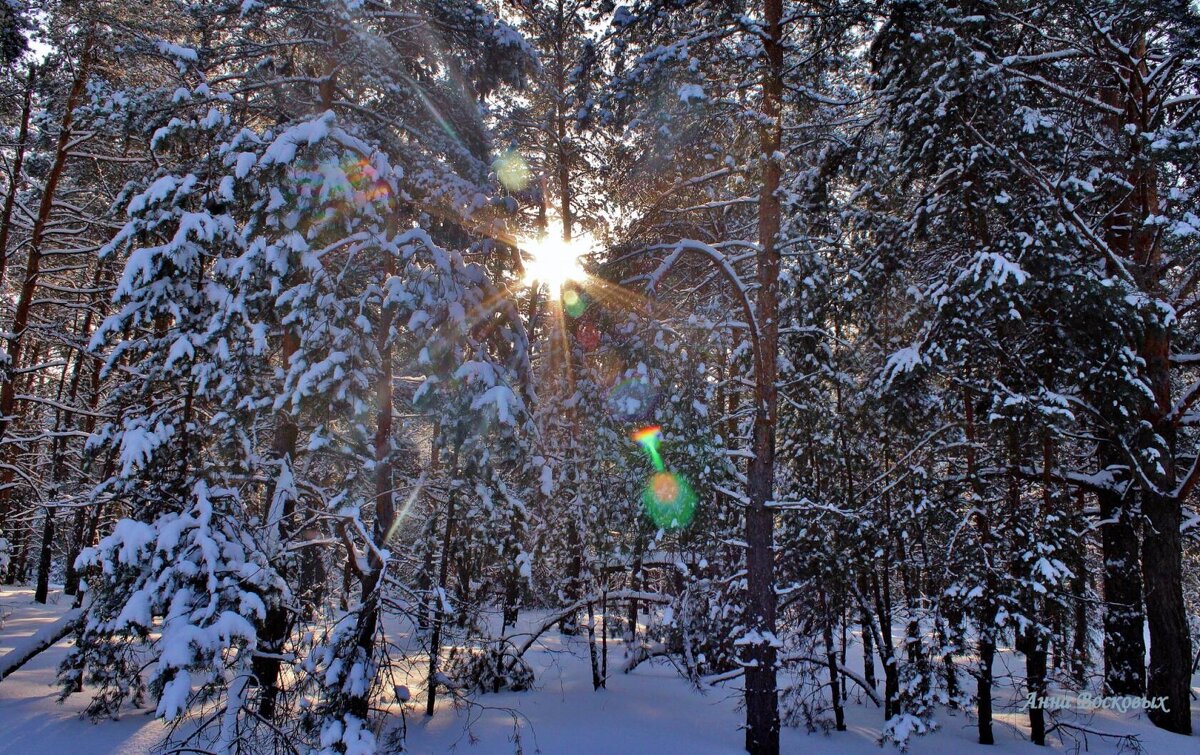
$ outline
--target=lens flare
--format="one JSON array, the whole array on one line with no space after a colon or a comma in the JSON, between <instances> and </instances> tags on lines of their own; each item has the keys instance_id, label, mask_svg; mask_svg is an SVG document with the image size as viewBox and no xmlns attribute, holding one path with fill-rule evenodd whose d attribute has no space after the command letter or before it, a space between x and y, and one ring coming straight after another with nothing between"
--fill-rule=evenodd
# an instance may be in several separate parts
<instances>
[{"instance_id":1,"label":"lens flare","mask_svg":"<svg viewBox=\"0 0 1200 755\"><path fill-rule=\"evenodd\" d=\"M659 452L659 447L661 440L661 428L658 426L650 426L635 432L631 434L631 439L638 443L647 452L655 469L659 472L663 472L665 468Z\"/></svg>"},{"instance_id":2,"label":"lens flare","mask_svg":"<svg viewBox=\"0 0 1200 755\"><path fill-rule=\"evenodd\" d=\"M308 226L306 232L310 237L320 233L324 228L342 221L345 217L367 214L386 214L392 188L370 161L357 158L328 156L323 159L299 159L288 167L289 184L284 192L284 199L304 213L304 219Z\"/></svg>"},{"instance_id":3,"label":"lens flare","mask_svg":"<svg viewBox=\"0 0 1200 755\"><path fill-rule=\"evenodd\" d=\"M531 172L529 166L519 153L514 150L509 150L498 156L493 162L493 168L500 183L509 191L522 191L531 181Z\"/></svg>"},{"instance_id":4,"label":"lens flare","mask_svg":"<svg viewBox=\"0 0 1200 755\"><path fill-rule=\"evenodd\" d=\"M587 309L589 303L586 294L582 291L575 287L564 288L562 295L562 301L564 310L573 318L579 318Z\"/></svg>"},{"instance_id":5,"label":"lens flare","mask_svg":"<svg viewBox=\"0 0 1200 755\"><path fill-rule=\"evenodd\" d=\"M696 495L685 479L672 472L666 471L658 471L649 479L642 493L642 500L649 518L659 527L670 530L681 529L687 526L693 519L696 507Z\"/></svg>"},{"instance_id":6,"label":"lens flare","mask_svg":"<svg viewBox=\"0 0 1200 755\"><path fill-rule=\"evenodd\" d=\"M590 322L581 322L576 329L575 334L577 341L585 351L590 352L594 350L599 346L601 339L601 334L598 328Z\"/></svg>"},{"instance_id":7,"label":"lens flare","mask_svg":"<svg viewBox=\"0 0 1200 755\"><path fill-rule=\"evenodd\" d=\"M647 419L652 415L657 398L656 393L649 383L642 379L628 379L619 383L610 391L607 402L608 408L615 419L622 422L633 422Z\"/></svg>"}]
</instances>

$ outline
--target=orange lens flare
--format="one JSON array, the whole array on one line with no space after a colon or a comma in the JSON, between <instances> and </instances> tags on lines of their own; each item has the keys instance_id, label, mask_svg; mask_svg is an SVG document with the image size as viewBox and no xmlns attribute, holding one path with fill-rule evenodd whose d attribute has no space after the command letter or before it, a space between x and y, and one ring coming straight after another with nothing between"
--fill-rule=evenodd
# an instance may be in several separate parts
<instances>
[{"instance_id":1,"label":"orange lens flare","mask_svg":"<svg viewBox=\"0 0 1200 755\"><path fill-rule=\"evenodd\" d=\"M652 476L650 483L650 488L655 499L660 503L672 502L678 499L680 492L680 484L677 478L672 474L668 472L659 472Z\"/></svg>"},{"instance_id":2,"label":"orange lens flare","mask_svg":"<svg viewBox=\"0 0 1200 755\"><path fill-rule=\"evenodd\" d=\"M660 471L653 474L643 490L642 501L647 515L655 524L664 529L675 530L685 528L692 520L695 513L697 499L695 494L684 478L672 472Z\"/></svg>"}]
</instances>

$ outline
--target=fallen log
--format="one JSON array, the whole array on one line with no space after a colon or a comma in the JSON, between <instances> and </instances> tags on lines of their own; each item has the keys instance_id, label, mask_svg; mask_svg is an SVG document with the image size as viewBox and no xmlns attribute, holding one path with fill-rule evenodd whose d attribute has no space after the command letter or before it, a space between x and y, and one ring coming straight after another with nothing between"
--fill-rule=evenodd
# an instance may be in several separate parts
<instances>
[{"instance_id":1,"label":"fallen log","mask_svg":"<svg viewBox=\"0 0 1200 755\"><path fill-rule=\"evenodd\" d=\"M844 676L852 681L864 691L877 707L881 707L881 701L875 689L860 675L838 663L838 671ZM779 658L778 664L782 666L794 663L809 663L824 666L828 665L828 661L816 657L800 654L787 654ZM744 667L730 671L706 677L702 680L710 686L735 679L744 674Z\"/></svg>"},{"instance_id":2,"label":"fallen log","mask_svg":"<svg viewBox=\"0 0 1200 755\"><path fill-rule=\"evenodd\" d=\"M515 649L515 656L522 657L536 641L543 634L560 621L587 606L589 602L598 602L603 598L599 594L578 600L565 609L559 611L547 619L531 633L516 633L503 637L502 641L513 645ZM673 599L668 596L657 593L624 590L607 592L608 601L634 600L651 603L669 604ZM526 637L525 641L518 644L514 640L519 637Z\"/></svg>"},{"instance_id":3,"label":"fallen log","mask_svg":"<svg viewBox=\"0 0 1200 755\"><path fill-rule=\"evenodd\" d=\"M78 608L68 612L56 622L40 629L28 638L20 642L8 653L0 659L0 681L6 678L42 652L56 644L69 634L83 614L84 609Z\"/></svg>"}]
</instances>

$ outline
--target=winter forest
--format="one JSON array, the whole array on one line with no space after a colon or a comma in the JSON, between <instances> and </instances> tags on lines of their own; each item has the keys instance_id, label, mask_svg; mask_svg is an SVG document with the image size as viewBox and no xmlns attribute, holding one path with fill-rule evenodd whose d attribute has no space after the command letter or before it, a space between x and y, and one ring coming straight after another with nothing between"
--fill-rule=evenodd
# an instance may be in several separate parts
<instances>
[{"instance_id":1,"label":"winter forest","mask_svg":"<svg viewBox=\"0 0 1200 755\"><path fill-rule=\"evenodd\" d=\"M0 749L20 753L542 753L1200 752L1200 422L1200 5L1184 0L0 0Z\"/></svg>"}]
</instances>

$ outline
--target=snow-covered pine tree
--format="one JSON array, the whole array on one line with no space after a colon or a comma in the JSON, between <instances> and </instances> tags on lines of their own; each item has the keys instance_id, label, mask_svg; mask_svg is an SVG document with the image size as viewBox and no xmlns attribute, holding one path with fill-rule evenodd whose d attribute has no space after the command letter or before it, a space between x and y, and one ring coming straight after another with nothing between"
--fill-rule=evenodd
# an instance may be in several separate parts
<instances>
[{"instance_id":1,"label":"snow-covered pine tree","mask_svg":"<svg viewBox=\"0 0 1200 755\"><path fill-rule=\"evenodd\" d=\"M94 343L108 350L108 372L131 371L106 404L121 419L99 430L93 444L121 449L111 476L96 492L127 517L80 560L89 566L91 600L78 651L63 668L66 692L86 677L102 686L92 711L114 714L124 699L141 693L134 653L148 652L158 665L150 684L165 718L198 712L207 701L224 707L214 734L222 748L251 746L256 737L304 738L294 726L257 726L257 716L244 716L257 687L259 715L269 718L299 697L279 698L279 661L297 658L291 632L312 613L313 528L340 532L363 589L316 657L320 744L337 750L373 738L364 726L382 647L376 643L389 540L397 523L392 498L394 351L402 349L416 375L434 367L418 358L425 348L442 348L461 414L495 412L506 426L518 424L523 410L508 385L521 382L520 322L478 266L441 247L419 223L467 237L486 216L486 156L475 153L465 114L478 106L437 77L471 75L481 95L521 64L522 47L509 29L469 2L427 19L446 33L413 66L380 79L378 65L402 39L385 33L404 19L347 5L288 7L254 3L231 15L197 4L170 39L135 38L126 53L165 62L162 85L114 95L111 101L169 114L147 122L160 169L130 195L127 224L108 248L126 259L117 304ZM436 101L460 112L458 128L412 142L397 137L388 123L422 128ZM471 45L479 39L500 41L475 68L447 64L445 44ZM264 68L256 52L263 35L275 41L279 63ZM354 58L335 67L317 40L323 37L335 53ZM468 426L458 444L473 443L480 427ZM373 485L359 469L375 469Z\"/></svg>"}]
</instances>

